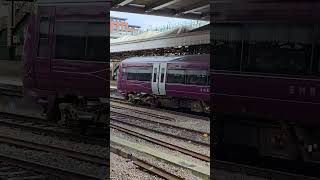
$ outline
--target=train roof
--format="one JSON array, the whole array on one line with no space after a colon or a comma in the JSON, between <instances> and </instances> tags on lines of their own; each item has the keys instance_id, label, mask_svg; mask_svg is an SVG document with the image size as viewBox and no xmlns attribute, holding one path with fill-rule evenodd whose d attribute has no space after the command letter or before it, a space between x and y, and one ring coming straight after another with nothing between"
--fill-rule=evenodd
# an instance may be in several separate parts
<instances>
[{"instance_id":1,"label":"train roof","mask_svg":"<svg viewBox=\"0 0 320 180\"><path fill-rule=\"evenodd\" d=\"M208 63L209 65L210 59L210 55L208 54L203 54L199 55L193 55L175 56L152 56L134 57L128 58L121 62L124 63L144 63L161 62L191 62L191 63L195 62Z\"/></svg>"}]
</instances>

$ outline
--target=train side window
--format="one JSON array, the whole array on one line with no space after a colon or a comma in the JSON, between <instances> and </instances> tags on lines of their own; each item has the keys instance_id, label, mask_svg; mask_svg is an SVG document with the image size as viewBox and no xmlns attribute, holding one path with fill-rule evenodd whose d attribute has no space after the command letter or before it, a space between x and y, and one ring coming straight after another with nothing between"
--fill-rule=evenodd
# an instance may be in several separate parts
<instances>
[{"instance_id":1,"label":"train side window","mask_svg":"<svg viewBox=\"0 0 320 180\"><path fill-rule=\"evenodd\" d=\"M57 59L76 60L80 60L84 59L85 55L86 43L86 36L85 38L87 22L71 22L57 21L55 25L56 42L55 47L55 58Z\"/></svg>"},{"instance_id":2,"label":"train side window","mask_svg":"<svg viewBox=\"0 0 320 180\"><path fill-rule=\"evenodd\" d=\"M136 73L130 73L128 72L127 80L137 80Z\"/></svg>"},{"instance_id":3,"label":"train side window","mask_svg":"<svg viewBox=\"0 0 320 180\"><path fill-rule=\"evenodd\" d=\"M107 23L89 23L88 26L88 34L86 48L86 55L85 55L87 60L100 61L107 61L107 53L109 53L108 44L108 39L106 36L106 31L105 24Z\"/></svg>"},{"instance_id":4,"label":"train side window","mask_svg":"<svg viewBox=\"0 0 320 180\"><path fill-rule=\"evenodd\" d=\"M248 38L245 43L246 50L243 67L243 71L268 73L285 74L307 74L309 70L310 66L312 50L312 40L313 28L305 26L292 26L274 25L270 26L260 25L250 25L247 32Z\"/></svg>"},{"instance_id":5,"label":"train side window","mask_svg":"<svg viewBox=\"0 0 320 180\"><path fill-rule=\"evenodd\" d=\"M207 85L208 78L208 74L207 71L203 70L186 70L186 84L195 85Z\"/></svg>"},{"instance_id":6,"label":"train side window","mask_svg":"<svg viewBox=\"0 0 320 180\"><path fill-rule=\"evenodd\" d=\"M124 80L126 79L126 68L122 68L122 74L121 72L122 80Z\"/></svg>"},{"instance_id":7,"label":"train side window","mask_svg":"<svg viewBox=\"0 0 320 180\"><path fill-rule=\"evenodd\" d=\"M185 70L167 70L167 80L166 82L168 83L172 83L185 84Z\"/></svg>"},{"instance_id":8,"label":"train side window","mask_svg":"<svg viewBox=\"0 0 320 180\"><path fill-rule=\"evenodd\" d=\"M49 21L49 17L42 17L40 18L39 31L39 36L38 49L37 56L40 57L48 57L49 55Z\"/></svg>"},{"instance_id":9,"label":"train side window","mask_svg":"<svg viewBox=\"0 0 320 180\"><path fill-rule=\"evenodd\" d=\"M150 83L152 74L152 70L151 68L149 69L141 69L131 68L127 70L128 74L128 78L126 79L130 80L145 81L149 81Z\"/></svg>"},{"instance_id":10,"label":"train side window","mask_svg":"<svg viewBox=\"0 0 320 180\"><path fill-rule=\"evenodd\" d=\"M150 83L152 76L152 69L148 69L144 70L138 70L137 73L138 71L137 76L139 77L137 77L138 79L136 80L141 81L149 81Z\"/></svg>"},{"instance_id":11,"label":"train side window","mask_svg":"<svg viewBox=\"0 0 320 180\"><path fill-rule=\"evenodd\" d=\"M211 44L212 52L211 54L213 62L211 63L212 69L218 70L239 71L240 69L240 64L242 52L242 37L243 39L242 30L242 26L235 24L218 24L213 26L211 33Z\"/></svg>"},{"instance_id":12,"label":"train side window","mask_svg":"<svg viewBox=\"0 0 320 180\"><path fill-rule=\"evenodd\" d=\"M242 43L240 42L236 42L218 41L214 41L213 44L212 56L213 62L213 69L218 70L240 71L240 68L241 55Z\"/></svg>"}]
</instances>

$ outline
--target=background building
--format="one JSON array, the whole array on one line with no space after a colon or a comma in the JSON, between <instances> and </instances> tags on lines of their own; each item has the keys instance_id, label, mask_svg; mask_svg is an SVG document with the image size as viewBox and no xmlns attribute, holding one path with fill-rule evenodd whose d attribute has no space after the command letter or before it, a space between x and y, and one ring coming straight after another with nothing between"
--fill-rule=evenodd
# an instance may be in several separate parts
<instances>
[{"instance_id":1,"label":"background building","mask_svg":"<svg viewBox=\"0 0 320 180\"><path fill-rule=\"evenodd\" d=\"M112 17L110 17L110 33L128 32L132 32L135 31L140 28L140 26L130 25L128 23L126 18Z\"/></svg>"}]
</instances>

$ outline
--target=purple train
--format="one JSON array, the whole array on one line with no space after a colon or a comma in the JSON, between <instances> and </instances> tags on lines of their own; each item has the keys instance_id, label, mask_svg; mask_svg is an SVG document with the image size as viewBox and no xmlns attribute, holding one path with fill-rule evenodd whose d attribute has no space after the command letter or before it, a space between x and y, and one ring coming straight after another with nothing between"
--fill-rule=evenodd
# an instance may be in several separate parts
<instances>
[{"instance_id":1,"label":"purple train","mask_svg":"<svg viewBox=\"0 0 320 180\"><path fill-rule=\"evenodd\" d=\"M248 162L257 161L258 157L276 159L286 162L304 161L306 163L320 162L320 123L319 119L320 99L319 67L320 63L320 33L319 29L320 19L320 3L313 1L302 2L252 1L234 1L217 5L215 9L211 35L212 52L211 75L211 83L215 85L212 89L211 99L214 119L214 153L215 157L232 161L238 158ZM274 168L280 164L274 164ZM300 162L299 166L304 166Z\"/></svg>"},{"instance_id":2,"label":"purple train","mask_svg":"<svg viewBox=\"0 0 320 180\"><path fill-rule=\"evenodd\" d=\"M170 56L131 57L125 60L120 64L118 74L118 81L117 88L120 93L126 97L129 101L136 102L136 101L153 106L161 105L162 106L174 108L187 108L197 112L209 113L209 91L210 87L209 82L209 70L210 56L206 54L204 55Z\"/></svg>"},{"instance_id":3,"label":"purple train","mask_svg":"<svg viewBox=\"0 0 320 180\"><path fill-rule=\"evenodd\" d=\"M45 107L48 119L59 120L61 124L72 126L77 126L80 124L90 124L94 121L101 125L106 123L104 114L109 111L106 106L109 95L109 49L108 45L109 37L108 28L110 1L104 0L78 0L77 2L65 0L38 0L32 15L31 15L25 38L23 59L24 63L23 91L25 96L33 97Z\"/></svg>"}]
</instances>

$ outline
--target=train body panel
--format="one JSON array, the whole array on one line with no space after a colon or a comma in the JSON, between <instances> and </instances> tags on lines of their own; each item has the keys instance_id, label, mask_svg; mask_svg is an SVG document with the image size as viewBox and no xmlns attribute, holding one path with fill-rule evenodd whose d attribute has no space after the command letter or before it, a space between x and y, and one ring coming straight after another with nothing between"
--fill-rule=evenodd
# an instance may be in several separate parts
<instances>
[{"instance_id":1,"label":"train body panel","mask_svg":"<svg viewBox=\"0 0 320 180\"><path fill-rule=\"evenodd\" d=\"M101 50L101 46L108 43L104 40L107 33L106 25L108 20L106 10L108 5L106 2L105 6L91 5L90 4L78 5L50 6L39 4L36 13L32 15L30 24L28 30L28 37L25 43L24 54L25 73L24 84L24 88L26 92L30 89L37 90L35 89L50 91L58 96L63 96L69 94L81 96L96 97L108 96L108 71L109 65L106 60L107 50ZM91 47L85 50L85 46ZM89 36L84 35L88 32Z\"/></svg>"}]
</instances>

